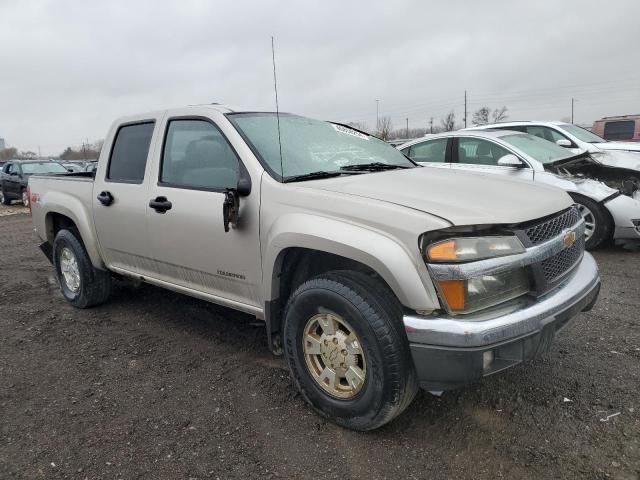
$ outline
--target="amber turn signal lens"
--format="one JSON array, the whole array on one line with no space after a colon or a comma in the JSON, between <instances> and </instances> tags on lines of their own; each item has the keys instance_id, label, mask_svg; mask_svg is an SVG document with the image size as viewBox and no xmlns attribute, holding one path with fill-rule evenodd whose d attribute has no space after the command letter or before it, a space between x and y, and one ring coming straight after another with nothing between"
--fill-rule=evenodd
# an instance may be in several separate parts
<instances>
[{"instance_id":1,"label":"amber turn signal lens","mask_svg":"<svg viewBox=\"0 0 640 480\"><path fill-rule=\"evenodd\" d=\"M456 244L455 240L449 240L442 242L438 243L430 247L428 251L428 255L429 259L439 261L448 261L457 259Z\"/></svg>"},{"instance_id":2,"label":"amber turn signal lens","mask_svg":"<svg viewBox=\"0 0 640 480\"><path fill-rule=\"evenodd\" d=\"M461 280L448 280L439 282L441 292L451 310L464 310L465 306L465 289L466 291L465 281Z\"/></svg>"}]
</instances>

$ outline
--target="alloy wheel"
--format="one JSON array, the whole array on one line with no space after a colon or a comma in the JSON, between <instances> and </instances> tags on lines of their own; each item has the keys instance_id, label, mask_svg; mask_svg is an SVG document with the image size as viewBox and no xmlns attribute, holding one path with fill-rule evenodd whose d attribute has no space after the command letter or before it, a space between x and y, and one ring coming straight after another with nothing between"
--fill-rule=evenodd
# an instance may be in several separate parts
<instances>
[{"instance_id":1,"label":"alloy wheel","mask_svg":"<svg viewBox=\"0 0 640 480\"><path fill-rule=\"evenodd\" d=\"M593 235L596 229L596 221L595 216L591 210L587 207L585 205L579 204L578 207L580 213L585 222L585 241L588 241Z\"/></svg>"},{"instance_id":2,"label":"alloy wheel","mask_svg":"<svg viewBox=\"0 0 640 480\"><path fill-rule=\"evenodd\" d=\"M359 393L364 385L366 377L366 359L360 342L351 326L342 317L329 313L315 315L308 320L303 333L303 349L306 365L314 381L328 394L339 399L350 399Z\"/></svg>"},{"instance_id":3,"label":"alloy wheel","mask_svg":"<svg viewBox=\"0 0 640 480\"><path fill-rule=\"evenodd\" d=\"M69 248L65 247L61 249L60 258L60 268L64 283L71 292L76 293L80 287L80 276L78 263L75 255Z\"/></svg>"}]
</instances>

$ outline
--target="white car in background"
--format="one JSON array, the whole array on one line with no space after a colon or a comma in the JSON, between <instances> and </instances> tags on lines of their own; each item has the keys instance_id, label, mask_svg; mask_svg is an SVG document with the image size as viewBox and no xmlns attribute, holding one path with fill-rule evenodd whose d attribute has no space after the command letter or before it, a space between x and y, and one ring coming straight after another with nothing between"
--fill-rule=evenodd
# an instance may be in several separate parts
<instances>
[{"instance_id":1,"label":"white car in background","mask_svg":"<svg viewBox=\"0 0 640 480\"><path fill-rule=\"evenodd\" d=\"M512 122L503 122L472 127L464 130L486 130L505 129L524 132L542 138L577 153L584 151L591 153L598 153L611 151L620 152L640 152L640 142L609 141L581 127L568 123L557 121L516 121ZM640 165L640 156L639 156L635 159Z\"/></svg>"},{"instance_id":2,"label":"white car in background","mask_svg":"<svg viewBox=\"0 0 640 480\"><path fill-rule=\"evenodd\" d=\"M580 150L577 154L539 137L511 130L467 130L425 136L397 147L412 160L429 167L466 170L484 174L501 175L511 178L548 184L566 190L578 205L586 224L585 239L587 248L595 248L608 238L614 238L618 243L640 245L640 170L631 170L602 164L591 154Z\"/></svg>"}]
</instances>

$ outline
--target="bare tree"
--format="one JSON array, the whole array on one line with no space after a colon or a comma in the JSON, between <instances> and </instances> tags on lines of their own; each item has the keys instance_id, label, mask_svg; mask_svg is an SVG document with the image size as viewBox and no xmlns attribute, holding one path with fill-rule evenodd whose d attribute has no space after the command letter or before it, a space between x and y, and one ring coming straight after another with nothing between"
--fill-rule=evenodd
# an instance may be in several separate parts
<instances>
[{"instance_id":1,"label":"bare tree","mask_svg":"<svg viewBox=\"0 0 640 480\"><path fill-rule=\"evenodd\" d=\"M507 119L508 118L507 111L507 106L503 106L499 109L495 109L492 114L493 122L499 122Z\"/></svg>"},{"instance_id":2,"label":"bare tree","mask_svg":"<svg viewBox=\"0 0 640 480\"><path fill-rule=\"evenodd\" d=\"M11 147L1 150L0 151L0 161L7 161L12 159L16 157L17 153L17 149L12 147Z\"/></svg>"},{"instance_id":3,"label":"bare tree","mask_svg":"<svg viewBox=\"0 0 640 480\"><path fill-rule=\"evenodd\" d=\"M441 121L444 131L453 131L455 128L455 114L453 110L447 114Z\"/></svg>"},{"instance_id":4,"label":"bare tree","mask_svg":"<svg viewBox=\"0 0 640 480\"><path fill-rule=\"evenodd\" d=\"M472 119L473 124L478 125L483 125L489 123L490 109L487 107L482 107L474 112Z\"/></svg>"},{"instance_id":5,"label":"bare tree","mask_svg":"<svg viewBox=\"0 0 640 480\"><path fill-rule=\"evenodd\" d=\"M383 116L379 118L379 120L376 135L377 136L382 139L385 140L389 139L392 132L393 127L391 119L389 116Z\"/></svg>"}]
</instances>

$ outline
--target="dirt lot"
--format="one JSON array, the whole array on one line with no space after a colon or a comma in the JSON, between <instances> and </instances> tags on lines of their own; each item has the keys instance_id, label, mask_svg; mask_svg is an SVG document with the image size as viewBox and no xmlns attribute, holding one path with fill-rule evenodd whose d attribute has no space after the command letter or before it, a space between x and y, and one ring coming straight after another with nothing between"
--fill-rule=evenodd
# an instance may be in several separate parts
<instances>
[{"instance_id":1,"label":"dirt lot","mask_svg":"<svg viewBox=\"0 0 640 480\"><path fill-rule=\"evenodd\" d=\"M167 478L340 478L593 478L639 479L640 471L640 255L611 248L597 252L603 280L602 296L594 311L583 315L560 335L548 356L463 390L445 393L440 399L422 392L404 415L383 429L365 434L346 431L317 417L295 392L283 362L270 356L265 343L263 329L248 316L149 286L118 283L109 304L91 310L77 311L65 303L54 284L51 267L32 242L30 218L22 213L0 217L0 478L158 479Z\"/></svg>"}]
</instances>

